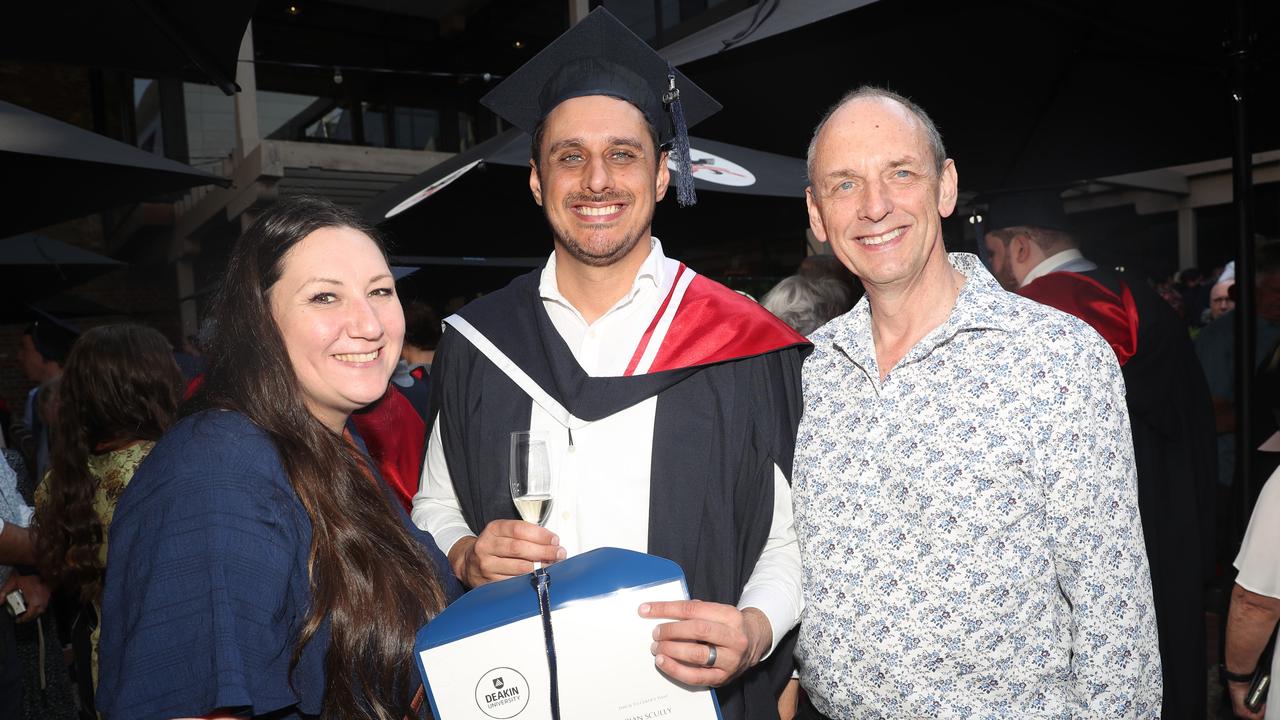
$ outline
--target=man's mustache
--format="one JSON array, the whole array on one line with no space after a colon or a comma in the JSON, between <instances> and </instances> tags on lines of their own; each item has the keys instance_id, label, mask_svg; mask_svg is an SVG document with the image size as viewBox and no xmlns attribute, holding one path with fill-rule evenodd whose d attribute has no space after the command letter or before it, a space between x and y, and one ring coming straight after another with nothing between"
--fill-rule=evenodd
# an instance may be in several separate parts
<instances>
[{"instance_id":1,"label":"man's mustache","mask_svg":"<svg viewBox=\"0 0 1280 720\"><path fill-rule=\"evenodd\" d=\"M627 192L608 192L610 193L595 194L579 193L566 196L564 203L565 208L569 208L578 203L608 204L619 203L632 204L634 200L634 194Z\"/></svg>"}]
</instances>

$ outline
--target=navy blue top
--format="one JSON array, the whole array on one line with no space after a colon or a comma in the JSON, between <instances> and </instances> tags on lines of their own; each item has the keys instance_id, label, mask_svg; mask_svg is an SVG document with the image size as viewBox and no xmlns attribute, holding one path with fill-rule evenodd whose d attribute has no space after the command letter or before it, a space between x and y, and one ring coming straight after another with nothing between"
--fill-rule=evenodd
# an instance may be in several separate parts
<instances>
[{"instance_id":1,"label":"navy blue top","mask_svg":"<svg viewBox=\"0 0 1280 720\"><path fill-rule=\"evenodd\" d=\"M271 713L273 718L296 718L320 714L324 691L324 657L330 641L327 620L303 650L291 679L289 663L310 602L308 559L311 541L311 523L268 436L239 412L207 411L181 420L159 442L139 468L118 504L111 528L104 593L97 706L108 720L155 720L201 715L220 708L246 708L254 716ZM391 504L437 565L437 575L450 602L462 591L431 536L415 528L396 502ZM405 662L412 662L412 647L405 647Z\"/></svg>"}]
</instances>

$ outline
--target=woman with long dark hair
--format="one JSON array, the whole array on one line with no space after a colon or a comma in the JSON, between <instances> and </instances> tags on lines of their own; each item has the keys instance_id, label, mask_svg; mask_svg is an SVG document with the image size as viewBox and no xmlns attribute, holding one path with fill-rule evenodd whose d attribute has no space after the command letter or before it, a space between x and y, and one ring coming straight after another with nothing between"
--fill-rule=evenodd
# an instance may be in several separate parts
<instances>
[{"instance_id":1,"label":"woman with long dark hair","mask_svg":"<svg viewBox=\"0 0 1280 720\"><path fill-rule=\"evenodd\" d=\"M180 420L156 446L120 502L112 532L103 607L102 672L97 705L108 719L146 720L194 716L401 720L414 712L412 698L419 687L411 658L414 636L460 589L430 536L417 530L391 498L362 446L346 428L350 414L384 395L404 337L403 317L383 247L359 218L323 200L297 196L270 207L237 242L213 305L205 381Z\"/></svg>"},{"instance_id":2,"label":"woman with long dark hair","mask_svg":"<svg viewBox=\"0 0 1280 720\"><path fill-rule=\"evenodd\" d=\"M52 428L53 451L51 469L36 495L36 552L41 574L65 589L76 590L84 603L98 612L106 563L108 530L119 498L138 467L175 418L182 381L168 342L157 330L134 324L116 324L92 329L82 334L69 353L58 388ZM97 681L97 630L89 637L90 666L79 679L92 687Z\"/></svg>"}]
</instances>

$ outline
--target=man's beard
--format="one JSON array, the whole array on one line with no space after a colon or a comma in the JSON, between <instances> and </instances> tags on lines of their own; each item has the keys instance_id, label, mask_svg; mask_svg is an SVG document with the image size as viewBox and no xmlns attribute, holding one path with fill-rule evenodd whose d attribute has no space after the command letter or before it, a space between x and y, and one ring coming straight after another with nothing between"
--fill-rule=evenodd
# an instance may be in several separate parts
<instances>
[{"instance_id":1,"label":"man's beard","mask_svg":"<svg viewBox=\"0 0 1280 720\"><path fill-rule=\"evenodd\" d=\"M652 218L632 232L624 235L617 242L598 248L589 248L581 243L566 229L558 227L551 214L543 209L557 243L579 262L592 267L607 267L628 256L644 236L646 228L651 224ZM635 208L634 198L630 193L618 192L597 195L579 194L569 196L564 199L564 208L572 214L571 206L576 202L607 203L614 201L625 203L631 209ZM615 227L599 231L604 232L614 231Z\"/></svg>"},{"instance_id":2,"label":"man's beard","mask_svg":"<svg viewBox=\"0 0 1280 720\"><path fill-rule=\"evenodd\" d=\"M1011 268L1007 265L993 271L993 275L1004 289L1010 292L1016 292L1020 286Z\"/></svg>"}]
</instances>

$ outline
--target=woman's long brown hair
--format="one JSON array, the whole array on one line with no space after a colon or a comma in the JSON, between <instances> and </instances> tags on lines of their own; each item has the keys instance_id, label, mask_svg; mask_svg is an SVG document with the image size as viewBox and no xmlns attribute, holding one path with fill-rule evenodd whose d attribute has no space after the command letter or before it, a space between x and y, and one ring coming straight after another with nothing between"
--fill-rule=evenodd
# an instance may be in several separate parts
<instances>
[{"instance_id":1,"label":"woman's long brown hair","mask_svg":"<svg viewBox=\"0 0 1280 720\"><path fill-rule=\"evenodd\" d=\"M332 634L325 661L326 683L323 718L397 720L407 713L414 689L412 652L416 631L446 603L433 563L403 525L384 491L372 481L365 460L345 439L327 428L307 410L271 308L269 292L281 275L289 250L317 229L345 226L365 233L386 253L376 233L351 213L321 199L299 196L283 200L264 212L235 244L222 285L212 303L212 334L205 350L207 362L206 381L183 413L211 407L239 411L267 433L277 448L291 483L310 518L313 530L309 559L311 606L293 650L292 667L327 617Z\"/></svg>"},{"instance_id":2,"label":"woman's long brown hair","mask_svg":"<svg viewBox=\"0 0 1280 720\"><path fill-rule=\"evenodd\" d=\"M36 554L42 573L66 587L78 587L85 602L98 601L101 590L104 570L98 559L104 530L92 504L98 480L89 473L89 458L100 445L118 446L137 440L158 440L174 419L183 381L166 338L154 329L132 324L116 324L90 329L77 340L67 359L55 399L56 415L52 429L53 449L47 501L37 508Z\"/></svg>"}]
</instances>

